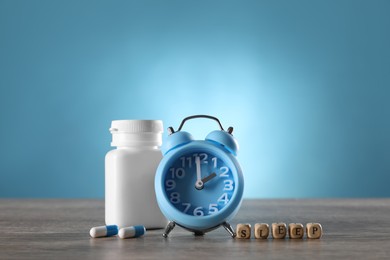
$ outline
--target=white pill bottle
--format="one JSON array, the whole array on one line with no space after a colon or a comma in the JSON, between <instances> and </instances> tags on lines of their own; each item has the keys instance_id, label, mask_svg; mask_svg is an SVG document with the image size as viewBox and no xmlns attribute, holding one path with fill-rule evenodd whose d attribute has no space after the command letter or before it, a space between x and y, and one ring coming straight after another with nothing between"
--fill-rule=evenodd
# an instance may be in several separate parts
<instances>
[{"instance_id":1,"label":"white pill bottle","mask_svg":"<svg viewBox=\"0 0 390 260\"><path fill-rule=\"evenodd\" d=\"M112 135L112 139L111 146L118 147L106 153L105 162L105 219L106 225L116 225L120 228L137 225L142 225L149 229L154 228L165 228L167 221L160 211L155 197L154 182L155 174L159 163L162 158L162 154L159 148L162 142L163 123L159 120L114 120L111 125L110 131Z\"/></svg>"}]
</instances>

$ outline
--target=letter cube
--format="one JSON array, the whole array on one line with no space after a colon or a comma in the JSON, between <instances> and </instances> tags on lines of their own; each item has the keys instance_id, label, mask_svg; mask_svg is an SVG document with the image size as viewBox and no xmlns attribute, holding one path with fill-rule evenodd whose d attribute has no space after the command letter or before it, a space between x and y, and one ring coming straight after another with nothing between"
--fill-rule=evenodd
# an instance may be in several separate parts
<instances>
[{"instance_id":1,"label":"letter cube","mask_svg":"<svg viewBox=\"0 0 390 260\"><path fill-rule=\"evenodd\" d=\"M249 224L238 224L236 228L236 234L237 232L236 238L245 239L250 239L251 235L251 225Z\"/></svg>"},{"instance_id":2,"label":"letter cube","mask_svg":"<svg viewBox=\"0 0 390 260\"><path fill-rule=\"evenodd\" d=\"M290 223L289 226L289 235L290 239L302 239L304 234L304 228L302 224L300 223Z\"/></svg>"},{"instance_id":3,"label":"letter cube","mask_svg":"<svg viewBox=\"0 0 390 260\"><path fill-rule=\"evenodd\" d=\"M284 223L272 223L272 235L274 239L284 239L286 237L287 229L286 224Z\"/></svg>"},{"instance_id":4,"label":"letter cube","mask_svg":"<svg viewBox=\"0 0 390 260\"><path fill-rule=\"evenodd\" d=\"M322 227L320 223L308 223L307 222L306 227L307 238L312 239L317 239L321 238L322 234Z\"/></svg>"},{"instance_id":5,"label":"letter cube","mask_svg":"<svg viewBox=\"0 0 390 260\"><path fill-rule=\"evenodd\" d=\"M255 234L254 234L256 239L267 239L269 235L269 225L265 223L256 223L255 226Z\"/></svg>"}]
</instances>

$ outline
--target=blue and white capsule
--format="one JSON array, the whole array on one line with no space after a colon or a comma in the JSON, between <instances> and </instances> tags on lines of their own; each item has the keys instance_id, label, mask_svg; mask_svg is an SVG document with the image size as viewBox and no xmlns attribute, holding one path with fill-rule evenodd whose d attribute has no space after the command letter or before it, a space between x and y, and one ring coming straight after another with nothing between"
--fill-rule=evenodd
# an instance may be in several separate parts
<instances>
[{"instance_id":1,"label":"blue and white capsule","mask_svg":"<svg viewBox=\"0 0 390 260\"><path fill-rule=\"evenodd\" d=\"M138 226L133 226L121 228L119 231L118 236L123 239L130 238L134 238L139 237L145 234L146 230L144 226L140 225L136 225Z\"/></svg>"},{"instance_id":2,"label":"blue and white capsule","mask_svg":"<svg viewBox=\"0 0 390 260\"><path fill-rule=\"evenodd\" d=\"M107 237L113 236L118 234L118 226L116 225L108 225L106 226L100 226L91 228L90 233L90 235L92 238Z\"/></svg>"}]
</instances>

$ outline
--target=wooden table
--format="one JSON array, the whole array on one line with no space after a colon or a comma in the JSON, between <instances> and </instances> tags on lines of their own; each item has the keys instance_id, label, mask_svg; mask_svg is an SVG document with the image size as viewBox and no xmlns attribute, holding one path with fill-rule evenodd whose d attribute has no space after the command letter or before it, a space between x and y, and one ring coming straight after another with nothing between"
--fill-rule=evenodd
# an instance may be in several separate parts
<instances>
[{"instance_id":1,"label":"wooden table","mask_svg":"<svg viewBox=\"0 0 390 260\"><path fill-rule=\"evenodd\" d=\"M166 240L162 236L162 230L148 231L143 238L122 240L116 237L93 239L89 237L89 228L104 224L104 203L100 200L18 200L0 199L0 259L158 259L257 259L262 258L287 259L390 259L390 199L328 200L245 200L238 215L232 222L233 226L239 223L249 223L264 222L269 224L279 221L287 223L298 222L304 224L308 222L320 222L324 229L324 237L319 240L292 240L288 239L280 240L269 239L265 240L257 240L253 238L249 240L231 239L223 228L211 232L202 237L196 237L177 226Z\"/></svg>"}]
</instances>

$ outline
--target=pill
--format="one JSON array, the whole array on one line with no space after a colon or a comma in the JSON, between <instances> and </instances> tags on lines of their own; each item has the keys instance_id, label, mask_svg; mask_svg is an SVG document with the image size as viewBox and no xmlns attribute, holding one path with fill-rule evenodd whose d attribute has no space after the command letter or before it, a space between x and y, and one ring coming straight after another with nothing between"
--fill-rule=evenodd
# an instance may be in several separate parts
<instances>
[{"instance_id":1,"label":"pill","mask_svg":"<svg viewBox=\"0 0 390 260\"><path fill-rule=\"evenodd\" d=\"M91 228L90 232L90 236L94 238L102 237L106 237L113 236L118 234L118 226L116 225L106 225L108 226L103 226L95 227Z\"/></svg>"},{"instance_id":2,"label":"pill","mask_svg":"<svg viewBox=\"0 0 390 260\"><path fill-rule=\"evenodd\" d=\"M144 226L138 225L140 226L133 226L121 228L119 231L118 236L123 239L128 238L134 238L139 237L145 234L146 231Z\"/></svg>"}]
</instances>

